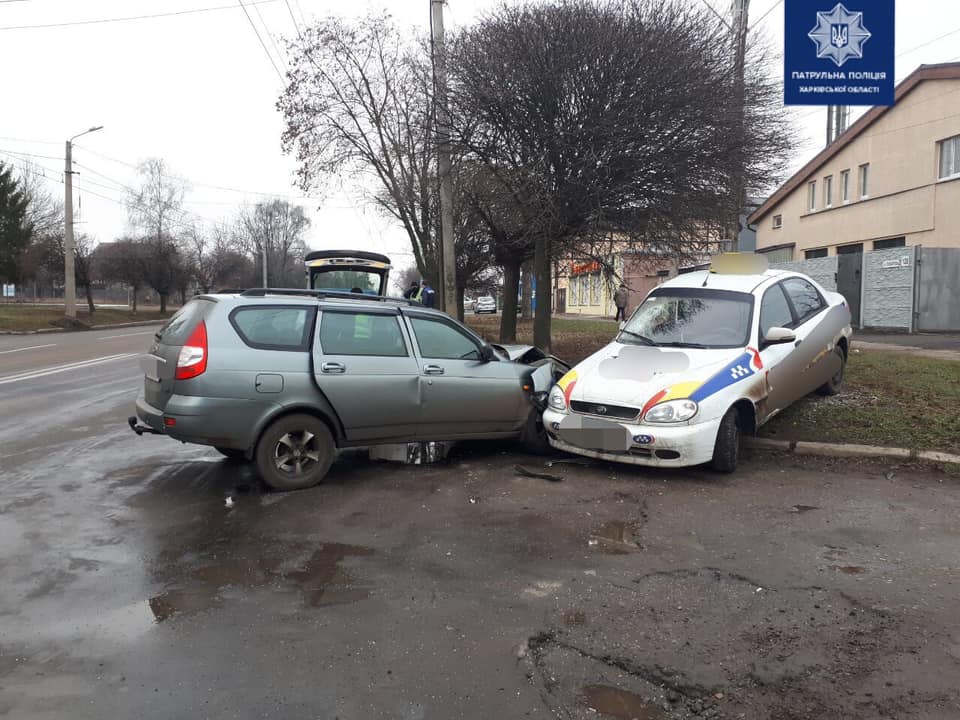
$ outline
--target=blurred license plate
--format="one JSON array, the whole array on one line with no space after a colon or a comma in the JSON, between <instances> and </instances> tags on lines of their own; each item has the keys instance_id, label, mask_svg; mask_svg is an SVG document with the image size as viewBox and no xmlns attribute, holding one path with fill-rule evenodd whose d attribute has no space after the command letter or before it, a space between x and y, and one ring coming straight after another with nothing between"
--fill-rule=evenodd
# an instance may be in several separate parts
<instances>
[{"instance_id":1,"label":"blurred license plate","mask_svg":"<svg viewBox=\"0 0 960 720\"><path fill-rule=\"evenodd\" d=\"M564 441L581 448L613 452L626 452L632 446L632 435L626 427L615 422L572 414L565 417L560 423L559 434Z\"/></svg>"},{"instance_id":2,"label":"blurred license plate","mask_svg":"<svg viewBox=\"0 0 960 720\"><path fill-rule=\"evenodd\" d=\"M146 377L151 380L160 381L160 367L165 361L161 358L149 354L140 356L139 363L140 367Z\"/></svg>"}]
</instances>

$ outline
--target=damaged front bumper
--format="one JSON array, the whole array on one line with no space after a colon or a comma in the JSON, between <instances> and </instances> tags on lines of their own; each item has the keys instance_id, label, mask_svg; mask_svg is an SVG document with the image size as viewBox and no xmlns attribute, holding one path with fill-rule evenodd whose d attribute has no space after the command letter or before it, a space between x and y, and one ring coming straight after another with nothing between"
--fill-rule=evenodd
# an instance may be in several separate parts
<instances>
[{"instance_id":1,"label":"damaged front bumper","mask_svg":"<svg viewBox=\"0 0 960 720\"><path fill-rule=\"evenodd\" d=\"M593 458L635 465L673 467L684 467L709 462L712 458L721 418L717 418L687 425L665 425L624 423L575 413L561 413L548 408L543 415L543 423L551 447L562 451Z\"/></svg>"}]
</instances>

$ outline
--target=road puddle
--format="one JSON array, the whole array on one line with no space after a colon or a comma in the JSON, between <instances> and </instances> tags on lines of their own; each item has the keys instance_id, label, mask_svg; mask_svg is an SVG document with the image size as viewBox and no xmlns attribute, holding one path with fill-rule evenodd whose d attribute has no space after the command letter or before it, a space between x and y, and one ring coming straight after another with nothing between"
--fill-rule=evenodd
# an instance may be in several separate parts
<instances>
[{"instance_id":1,"label":"road puddle","mask_svg":"<svg viewBox=\"0 0 960 720\"><path fill-rule=\"evenodd\" d=\"M610 521L593 531L591 535L591 545L598 545L601 550L609 554L625 554L641 548L636 540L634 525L625 521Z\"/></svg>"},{"instance_id":2,"label":"road puddle","mask_svg":"<svg viewBox=\"0 0 960 720\"><path fill-rule=\"evenodd\" d=\"M605 685L591 685L583 688L583 694L588 706L597 712L615 718L626 720L668 720L668 716L656 705L629 691Z\"/></svg>"},{"instance_id":3,"label":"road puddle","mask_svg":"<svg viewBox=\"0 0 960 720\"><path fill-rule=\"evenodd\" d=\"M288 585L301 591L305 606L320 607L352 603L368 597L370 590L357 582L340 564L348 557L370 556L374 552L368 548L338 543L325 543L308 555L305 560L298 562L287 557L229 558L214 564L200 566L189 573L186 579L149 600L149 606L157 622L162 622L178 614L190 614L222 606L224 588L260 589Z\"/></svg>"},{"instance_id":4,"label":"road puddle","mask_svg":"<svg viewBox=\"0 0 960 720\"><path fill-rule=\"evenodd\" d=\"M851 575L856 574L861 574L866 572L865 568L861 566L849 565L843 566L831 566L835 569L842 573Z\"/></svg>"}]
</instances>

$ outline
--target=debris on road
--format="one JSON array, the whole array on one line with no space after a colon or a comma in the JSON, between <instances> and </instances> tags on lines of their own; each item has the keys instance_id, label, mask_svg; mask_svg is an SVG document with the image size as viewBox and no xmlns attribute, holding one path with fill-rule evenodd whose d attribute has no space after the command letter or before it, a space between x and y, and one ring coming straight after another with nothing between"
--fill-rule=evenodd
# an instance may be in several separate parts
<instances>
[{"instance_id":1,"label":"debris on road","mask_svg":"<svg viewBox=\"0 0 960 720\"><path fill-rule=\"evenodd\" d=\"M528 477L546 480L552 482L559 482L563 480L562 476L555 475L547 473L532 471L520 465L515 465L515 471L520 475Z\"/></svg>"},{"instance_id":2,"label":"debris on road","mask_svg":"<svg viewBox=\"0 0 960 720\"><path fill-rule=\"evenodd\" d=\"M232 509L234 506L234 501L232 497L228 495L225 499L225 507L228 509Z\"/></svg>"}]
</instances>

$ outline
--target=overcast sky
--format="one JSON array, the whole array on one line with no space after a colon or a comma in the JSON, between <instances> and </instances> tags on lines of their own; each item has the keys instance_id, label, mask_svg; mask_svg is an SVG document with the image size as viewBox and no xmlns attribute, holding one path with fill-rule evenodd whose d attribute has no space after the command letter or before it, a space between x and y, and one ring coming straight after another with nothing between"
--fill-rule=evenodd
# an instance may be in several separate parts
<instances>
[{"instance_id":1,"label":"overcast sky","mask_svg":"<svg viewBox=\"0 0 960 720\"><path fill-rule=\"evenodd\" d=\"M292 184L295 163L280 151L282 120L274 105L282 83L239 3L232 0L0 0L0 160L9 162L30 152L52 191L62 195L63 140L97 124L105 129L76 141L78 229L106 242L127 230L122 187L134 182L133 164L148 157L160 157L192 182L189 209L208 221L231 218L240 204L270 196L301 197ZM349 187L322 200L302 200L314 221L307 240L311 248L360 248L389 253L399 266L412 262L404 234L360 201ZM901 79L920 64L960 59L960 3L955 0L899 0L897 11L897 79ZM288 0L244 1L280 72L284 70L280 38L295 34L291 11L299 22L328 14L359 15L372 8L388 8L401 24L429 31L429 0L389 0L377 3L348 0ZM791 164L798 167L824 145L826 110L802 108L794 112L805 143ZM779 0L752 0L749 17L778 49L782 45L783 5ZM467 24L495 0L447 0L447 28ZM125 21L28 28L22 27L160 14L182 14ZM727 0L709 0L720 15L730 11ZM770 69L782 76L782 65Z\"/></svg>"}]
</instances>

